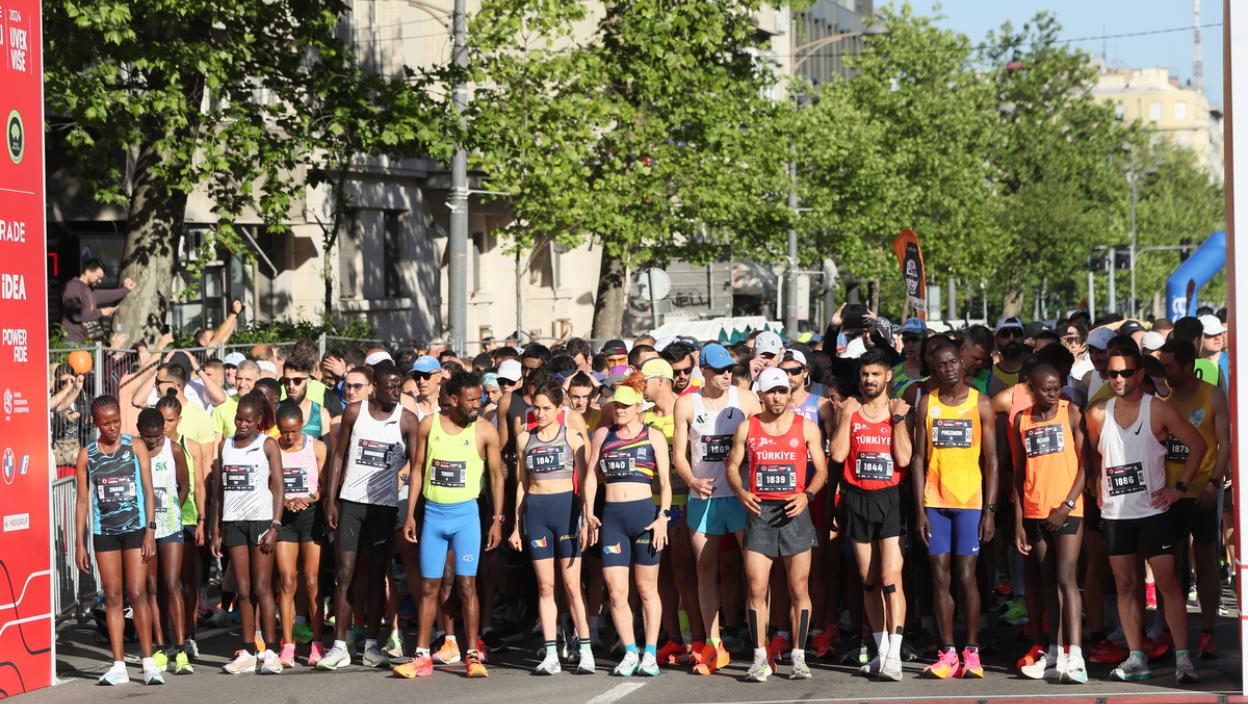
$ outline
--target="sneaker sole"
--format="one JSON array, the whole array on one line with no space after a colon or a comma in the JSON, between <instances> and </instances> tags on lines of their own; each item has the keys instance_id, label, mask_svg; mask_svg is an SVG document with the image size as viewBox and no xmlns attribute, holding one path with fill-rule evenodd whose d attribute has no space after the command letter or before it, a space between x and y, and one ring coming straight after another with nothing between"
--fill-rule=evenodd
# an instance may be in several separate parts
<instances>
[{"instance_id":1,"label":"sneaker sole","mask_svg":"<svg viewBox=\"0 0 1248 704\"><path fill-rule=\"evenodd\" d=\"M1146 681L1151 679L1151 672L1147 673L1139 673L1127 675L1116 675L1111 672L1111 678L1126 682L1131 682Z\"/></svg>"}]
</instances>

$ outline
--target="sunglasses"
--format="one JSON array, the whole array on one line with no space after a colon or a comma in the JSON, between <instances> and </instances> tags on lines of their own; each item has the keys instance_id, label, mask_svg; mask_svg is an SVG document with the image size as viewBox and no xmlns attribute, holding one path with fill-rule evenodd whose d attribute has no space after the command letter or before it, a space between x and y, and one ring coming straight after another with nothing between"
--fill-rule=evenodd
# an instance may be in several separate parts
<instances>
[{"instance_id":1,"label":"sunglasses","mask_svg":"<svg viewBox=\"0 0 1248 704\"><path fill-rule=\"evenodd\" d=\"M676 368L674 366L672 370L674 375L684 376L692 374L692 367Z\"/></svg>"},{"instance_id":2,"label":"sunglasses","mask_svg":"<svg viewBox=\"0 0 1248 704\"><path fill-rule=\"evenodd\" d=\"M1075 344L1082 341L1081 336L1072 334L1073 335L1066 335L1062 336L1061 340L1066 343Z\"/></svg>"},{"instance_id":3,"label":"sunglasses","mask_svg":"<svg viewBox=\"0 0 1248 704\"><path fill-rule=\"evenodd\" d=\"M157 378L156 381L157 384L176 384L175 380L169 379L163 379Z\"/></svg>"},{"instance_id":4,"label":"sunglasses","mask_svg":"<svg viewBox=\"0 0 1248 704\"><path fill-rule=\"evenodd\" d=\"M284 385L301 385L307 382L310 377L293 377L283 376L280 381Z\"/></svg>"},{"instance_id":5,"label":"sunglasses","mask_svg":"<svg viewBox=\"0 0 1248 704\"><path fill-rule=\"evenodd\" d=\"M1127 378L1135 374L1140 369L1125 369L1121 370L1107 370L1106 375L1109 379L1122 378Z\"/></svg>"},{"instance_id":6,"label":"sunglasses","mask_svg":"<svg viewBox=\"0 0 1248 704\"><path fill-rule=\"evenodd\" d=\"M517 385L519 382L499 377L498 381L499 387L509 387Z\"/></svg>"},{"instance_id":7,"label":"sunglasses","mask_svg":"<svg viewBox=\"0 0 1248 704\"><path fill-rule=\"evenodd\" d=\"M790 367L788 368L782 368L788 375L793 376L797 376L805 371L803 367Z\"/></svg>"},{"instance_id":8,"label":"sunglasses","mask_svg":"<svg viewBox=\"0 0 1248 704\"><path fill-rule=\"evenodd\" d=\"M998 337L1009 338L1015 337L1020 338L1024 337L1024 334L1022 330L1017 328L1009 328L998 331L996 334Z\"/></svg>"},{"instance_id":9,"label":"sunglasses","mask_svg":"<svg viewBox=\"0 0 1248 704\"><path fill-rule=\"evenodd\" d=\"M415 380L422 381L426 381L430 379L434 376L435 372L417 372L412 374L412 376Z\"/></svg>"},{"instance_id":10,"label":"sunglasses","mask_svg":"<svg viewBox=\"0 0 1248 704\"><path fill-rule=\"evenodd\" d=\"M344 384L344 388L350 391L357 392L362 390L369 384L363 383L348 383Z\"/></svg>"}]
</instances>

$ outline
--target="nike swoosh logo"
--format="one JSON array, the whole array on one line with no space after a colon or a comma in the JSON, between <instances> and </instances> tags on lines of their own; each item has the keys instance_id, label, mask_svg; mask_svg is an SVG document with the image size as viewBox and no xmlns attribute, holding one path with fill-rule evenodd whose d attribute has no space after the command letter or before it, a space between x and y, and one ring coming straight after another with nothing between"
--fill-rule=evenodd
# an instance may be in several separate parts
<instances>
[{"instance_id":1,"label":"nike swoosh logo","mask_svg":"<svg viewBox=\"0 0 1248 704\"><path fill-rule=\"evenodd\" d=\"M1161 548L1162 549L1164 550L1169 549L1173 546L1171 545L1162 545Z\"/></svg>"},{"instance_id":2,"label":"nike swoosh logo","mask_svg":"<svg viewBox=\"0 0 1248 704\"><path fill-rule=\"evenodd\" d=\"M1134 433L1137 437L1140 433L1142 429L1142 422L1137 428Z\"/></svg>"}]
</instances>

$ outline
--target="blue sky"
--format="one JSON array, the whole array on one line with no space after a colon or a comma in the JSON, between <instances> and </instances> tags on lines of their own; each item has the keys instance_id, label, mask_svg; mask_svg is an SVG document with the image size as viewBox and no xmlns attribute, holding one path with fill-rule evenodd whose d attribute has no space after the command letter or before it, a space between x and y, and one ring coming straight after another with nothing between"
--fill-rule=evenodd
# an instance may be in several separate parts
<instances>
[{"instance_id":1,"label":"blue sky","mask_svg":"<svg viewBox=\"0 0 1248 704\"><path fill-rule=\"evenodd\" d=\"M1098 37L1072 44L1098 57L1104 52L1111 67L1163 66L1185 83L1191 78L1193 63L1192 0L984 0L911 0L916 13L930 15L939 13L946 17L940 24L968 35L975 42L983 40L989 30L1008 20L1017 27L1043 9L1056 16L1063 28L1062 37ZM1222 107L1222 26L1202 27L1205 90L1212 105ZM1222 23L1222 0L1201 0L1201 24ZM1099 39L1103 35L1117 35L1182 27L1183 31L1142 36Z\"/></svg>"}]
</instances>

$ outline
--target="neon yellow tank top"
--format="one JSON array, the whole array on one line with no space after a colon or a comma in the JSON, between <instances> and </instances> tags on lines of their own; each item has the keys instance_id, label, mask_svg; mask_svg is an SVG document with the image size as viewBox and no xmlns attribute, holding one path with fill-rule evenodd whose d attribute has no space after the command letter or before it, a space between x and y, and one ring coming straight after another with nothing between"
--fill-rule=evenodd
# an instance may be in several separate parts
<instances>
[{"instance_id":1,"label":"neon yellow tank top","mask_svg":"<svg viewBox=\"0 0 1248 704\"><path fill-rule=\"evenodd\" d=\"M456 434L446 432L442 424L442 413L434 413L427 442L422 494L429 501L442 504L454 504L476 499L482 491L485 462L478 452L475 434L475 421Z\"/></svg>"},{"instance_id":2,"label":"neon yellow tank top","mask_svg":"<svg viewBox=\"0 0 1248 704\"><path fill-rule=\"evenodd\" d=\"M1178 401L1173 392L1164 402L1173 408L1196 428L1206 445L1206 451L1197 472L1184 495L1185 498L1198 498L1210 479L1217 461L1217 441L1213 419L1212 397L1215 387L1208 384L1199 384L1193 397L1185 401ZM1166 460L1165 464L1168 484L1172 487L1181 477L1190 449L1177 438L1170 436L1166 442Z\"/></svg>"}]
</instances>

